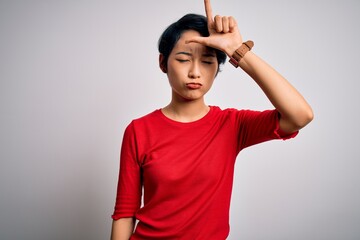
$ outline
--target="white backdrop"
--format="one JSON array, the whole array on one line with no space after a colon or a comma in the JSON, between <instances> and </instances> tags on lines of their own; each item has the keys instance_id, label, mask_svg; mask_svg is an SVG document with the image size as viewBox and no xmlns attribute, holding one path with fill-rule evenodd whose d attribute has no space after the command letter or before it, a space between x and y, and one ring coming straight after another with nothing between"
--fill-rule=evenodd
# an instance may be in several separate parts
<instances>
[{"instance_id":1,"label":"white backdrop","mask_svg":"<svg viewBox=\"0 0 360 240\"><path fill-rule=\"evenodd\" d=\"M170 98L170 90L165 76L158 68L157 40L164 29L171 23L188 12L204 13L202 0L163 1L159 0L145 1L76 0L56 1L0 0L0 239L109 239L111 218L115 197L119 164L119 148L125 126L133 119L166 105ZM360 240L360 157L358 136L360 132L359 88L360 24L360 2L355 0L312 1L258 0L249 1L227 0L212 0L214 14L235 16L245 40L252 39L255 43L254 52L270 63L280 72L307 98L315 111L315 120L294 139L286 142L277 141L255 146L242 152L237 160L231 211L231 240L322 240ZM270 103L252 80L238 69L226 63L207 98L208 104L226 107L261 109L271 108Z\"/></svg>"}]
</instances>

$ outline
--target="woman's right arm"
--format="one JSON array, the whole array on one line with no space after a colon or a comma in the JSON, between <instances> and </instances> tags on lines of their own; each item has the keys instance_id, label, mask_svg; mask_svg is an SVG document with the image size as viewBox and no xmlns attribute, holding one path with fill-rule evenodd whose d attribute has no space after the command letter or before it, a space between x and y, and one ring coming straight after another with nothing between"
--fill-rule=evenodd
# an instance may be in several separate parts
<instances>
[{"instance_id":1,"label":"woman's right arm","mask_svg":"<svg viewBox=\"0 0 360 240\"><path fill-rule=\"evenodd\" d=\"M117 220L113 220L111 235L111 240L129 240L133 232L135 223L133 218L121 218Z\"/></svg>"}]
</instances>

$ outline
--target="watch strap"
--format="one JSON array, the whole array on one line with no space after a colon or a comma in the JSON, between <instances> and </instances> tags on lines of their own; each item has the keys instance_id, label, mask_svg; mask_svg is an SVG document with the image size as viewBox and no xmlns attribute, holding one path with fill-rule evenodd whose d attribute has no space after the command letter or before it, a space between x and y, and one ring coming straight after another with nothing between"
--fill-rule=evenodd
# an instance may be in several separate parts
<instances>
[{"instance_id":1,"label":"watch strap","mask_svg":"<svg viewBox=\"0 0 360 240\"><path fill-rule=\"evenodd\" d=\"M237 68L239 65L240 60L244 57L246 53L252 49L254 45L254 42L250 40L245 42L233 53L233 54L230 58L229 62L235 67Z\"/></svg>"}]
</instances>

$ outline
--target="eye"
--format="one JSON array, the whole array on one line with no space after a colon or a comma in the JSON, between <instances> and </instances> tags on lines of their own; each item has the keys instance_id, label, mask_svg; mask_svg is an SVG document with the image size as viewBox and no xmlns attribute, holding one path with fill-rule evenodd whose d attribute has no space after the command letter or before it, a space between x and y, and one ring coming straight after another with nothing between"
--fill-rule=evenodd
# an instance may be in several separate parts
<instances>
[{"instance_id":1,"label":"eye","mask_svg":"<svg viewBox=\"0 0 360 240\"><path fill-rule=\"evenodd\" d=\"M177 61L181 63L188 62L190 60L184 59L176 59Z\"/></svg>"},{"instance_id":2,"label":"eye","mask_svg":"<svg viewBox=\"0 0 360 240\"><path fill-rule=\"evenodd\" d=\"M201 59L204 64L208 64L210 65L216 62L216 58L212 56L205 56Z\"/></svg>"}]
</instances>

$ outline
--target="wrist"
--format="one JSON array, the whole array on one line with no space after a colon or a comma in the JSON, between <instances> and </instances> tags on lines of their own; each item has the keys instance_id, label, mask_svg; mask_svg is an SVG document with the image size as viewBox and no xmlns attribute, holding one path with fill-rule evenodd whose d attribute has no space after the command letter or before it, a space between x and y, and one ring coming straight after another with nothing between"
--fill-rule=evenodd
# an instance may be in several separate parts
<instances>
[{"instance_id":1,"label":"wrist","mask_svg":"<svg viewBox=\"0 0 360 240\"><path fill-rule=\"evenodd\" d=\"M228 47L225 52L229 58L231 58L233 54L234 54L236 50L240 48L243 43L243 42L236 44Z\"/></svg>"},{"instance_id":2,"label":"wrist","mask_svg":"<svg viewBox=\"0 0 360 240\"><path fill-rule=\"evenodd\" d=\"M233 66L237 68L238 67L241 60L245 55L245 54L253 48L254 44L254 42L250 40L245 42L244 42L240 47L235 50L231 56L229 61Z\"/></svg>"}]
</instances>

